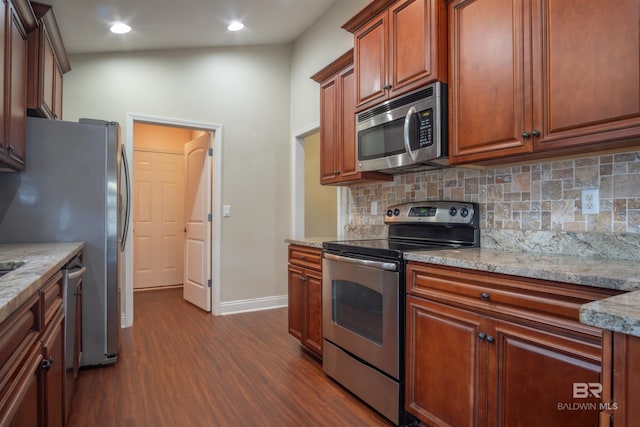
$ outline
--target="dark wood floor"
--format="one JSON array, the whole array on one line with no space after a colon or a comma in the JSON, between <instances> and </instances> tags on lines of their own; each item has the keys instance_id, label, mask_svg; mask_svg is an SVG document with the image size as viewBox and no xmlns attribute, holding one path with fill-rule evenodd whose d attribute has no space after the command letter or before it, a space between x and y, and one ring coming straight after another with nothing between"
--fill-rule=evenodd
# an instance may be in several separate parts
<instances>
[{"instance_id":1,"label":"dark wood floor","mask_svg":"<svg viewBox=\"0 0 640 427\"><path fill-rule=\"evenodd\" d=\"M120 356L116 365L81 371L72 405L69 427L108 426L126 427L247 426L387 426L392 425L324 374L320 362L303 351L297 341L287 333L287 309L280 309L216 317L201 311L182 300L181 289L135 293L135 327L123 330Z\"/></svg>"}]
</instances>

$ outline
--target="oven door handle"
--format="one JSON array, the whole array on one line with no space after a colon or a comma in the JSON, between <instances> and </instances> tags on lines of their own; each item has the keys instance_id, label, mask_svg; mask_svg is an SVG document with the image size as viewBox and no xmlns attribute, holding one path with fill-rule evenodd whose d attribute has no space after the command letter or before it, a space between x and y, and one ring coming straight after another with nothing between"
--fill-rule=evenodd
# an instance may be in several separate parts
<instances>
[{"instance_id":1,"label":"oven door handle","mask_svg":"<svg viewBox=\"0 0 640 427\"><path fill-rule=\"evenodd\" d=\"M397 271L397 264L392 262L387 262L368 260L340 256L332 254L324 253L324 258L335 261L345 262L358 265L363 266L390 271Z\"/></svg>"}]
</instances>

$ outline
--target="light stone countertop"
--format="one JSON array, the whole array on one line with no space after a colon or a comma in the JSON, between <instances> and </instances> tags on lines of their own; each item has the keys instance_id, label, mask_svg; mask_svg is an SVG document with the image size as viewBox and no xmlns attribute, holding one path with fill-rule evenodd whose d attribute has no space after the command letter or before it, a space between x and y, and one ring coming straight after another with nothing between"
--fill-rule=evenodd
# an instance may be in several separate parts
<instances>
[{"instance_id":1,"label":"light stone countertop","mask_svg":"<svg viewBox=\"0 0 640 427\"><path fill-rule=\"evenodd\" d=\"M309 238L295 239L290 238L285 240L286 243L291 244L308 247L322 249L323 247L322 243L326 241L333 241L340 240L336 237L313 237Z\"/></svg>"},{"instance_id":2,"label":"light stone countertop","mask_svg":"<svg viewBox=\"0 0 640 427\"><path fill-rule=\"evenodd\" d=\"M532 252L504 251L497 249L478 248L455 250L448 249L405 253L406 260L517 276L625 291L626 293L583 305L580 310L580 321L585 324L616 332L640 336L640 266L636 260L615 259L600 257L586 257L570 255L536 253ZM322 248L322 241L338 240L335 238L307 238L303 239L286 239L287 243L317 248Z\"/></svg>"},{"instance_id":3,"label":"light stone countertop","mask_svg":"<svg viewBox=\"0 0 640 427\"><path fill-rule=\"evenodd\" d=\"M562 255L552 255L527 252L509 252L481 248L475 249L428 251L405 254L405 259L422 262L525 277L619 290L629 292L583 305L580 310L580 321L585 324L616 332L640 336L640 271L637 261L600 258L593 258Z\"/></svg>"},{"instance_id":4,"label":"light stone countertop","mask_svg":"<svg viewBox=\"0 0 640 427\"><path fill-rule=\"evenodd\" d=\"M638 266L635 261L580 257L576 256L543 254L528 252L509 252L490 249L478 248L472 249L423 251L405 253L405 259L415 261L496 273L596 287L625 291L631 291L640 290L640 278Z\"/></svg>"},{"instance_id":5,"label":"light stone countertop","mask_svg":"<svg viewBox=\"0 0 640 427\"><path fill-rule=\"evenodd\" d=\"M25 262L23 265L1 277L0 278L0 322L4 321L17 309L32 296L33 296L44 283L67 263L79 251L85 246L83 242L70 242L68 243L6 244L0 245L0 265L15 262Z\"/></svg>"}]
</instances>

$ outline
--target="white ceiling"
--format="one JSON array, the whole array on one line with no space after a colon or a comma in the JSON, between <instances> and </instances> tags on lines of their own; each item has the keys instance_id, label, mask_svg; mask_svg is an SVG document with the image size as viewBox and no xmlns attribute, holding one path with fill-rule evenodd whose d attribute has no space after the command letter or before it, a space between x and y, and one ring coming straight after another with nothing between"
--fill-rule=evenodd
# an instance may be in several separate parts
<instances>
[{"instance_id":1,"label":"white ceiling","mask_svg":"<svg viewBox=\"0 0 640 427\"><path fill-rule=\"evenodd\" d=\"M280 44L292 42L325 12L336 0L38 0L53 6L67 52L71 54L175 48L240 45ZM110 34L109 27L116 21L121 21L131 26L133 31L124 35ZM238 32L230 32L225 28L232 19L244 21L245 29Z\"/></svg>"}]
</instances>

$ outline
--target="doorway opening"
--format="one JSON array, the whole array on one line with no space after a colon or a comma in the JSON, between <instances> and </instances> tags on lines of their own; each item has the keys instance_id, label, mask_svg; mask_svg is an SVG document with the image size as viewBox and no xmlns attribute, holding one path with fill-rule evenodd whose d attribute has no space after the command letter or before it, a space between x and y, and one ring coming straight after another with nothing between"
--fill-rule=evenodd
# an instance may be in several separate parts
<instances>
[{"instance_id":1,"label":"doorway opening","mask_svg":"<svg viewBox=\"0 0 640 427\"><path fill-rule=\"evenodd\" d=\"M336 187L330 186L323 186L319 184L320 180L320 146L319 123L315 123L304 128L294 131L290 146L291 166L291 221L290 234L292 238L321 237L341 239L344 235L344 230L349 220L349 205L350 191L348 187L340 186ZM314 187L319 187L320 189L335 189L335 193L329 190L329 198L335 198L335 204L331 202L331 209L336 211L335 223L332 218L329 224L323 224L321 229L316 228L315 223L316 219L308 211L315 208L311 205L307 205L307 199L312 200L313 196L306 193L315 191ZM312 168L317 164L317 172L306 175L307 168ZM308 152L317 152L317 155L308 156ZM307 221L311 221L312 225L307 229ZM321 234L325 232L329 234L313 236L309 234Z\"/></svg>"},{"instance_id":2,"label":"doorway opening","mask_svg":"<svg viewBox=\"0 0 640 427\"><path fill-rule=\"evenodd\" d=\"M214 220L221 210L221 155L222 125L129 114L127 122L127 134L124 144L131 166L132 213L129 226L132 231L128 236L124 252L124 270L122 324L124 328L133 325L133 291L182 286L185 299L204 310L219 314L220 306L220 221Z\"/></svg>"},{"instance_id":3,"label":"doorway opening","mask_svg":"<svg viewBox=\"0 0 640 427\"><path fill-rule=\"evenodd\" d=\"M320 133L317 131L304 138L304 234L305 238L329 237L336 236L337 226L337 216L338 191L336 187L332 186L320 185Z\"/></svg>"}]
</instances>

